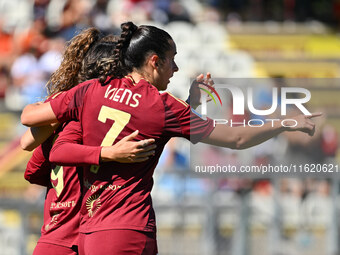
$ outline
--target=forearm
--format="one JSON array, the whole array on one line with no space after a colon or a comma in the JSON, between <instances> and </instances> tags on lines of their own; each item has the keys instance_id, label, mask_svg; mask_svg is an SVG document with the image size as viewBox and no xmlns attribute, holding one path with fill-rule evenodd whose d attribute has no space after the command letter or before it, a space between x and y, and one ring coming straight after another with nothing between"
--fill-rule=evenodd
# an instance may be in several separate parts
<instances>
[{"instance_id":1,"label":"forearm","mask_svg":"<svg viewBox=\"0 0 340 255\"><path fill-rule=\"evenodd\" d=\"M281 133L287 129L279 124L281 123L267 123L260 127L241 126L235 127L230 127L226 125L221 124L217 124L215 128L209 136L210 137L205 138L202 142L222 147L225 147L233 149L244 149L260 144Z\"/></svg>"},{"instance_id":2,"label":"forearm","mask_svg":"<svg viewBox=\"0 0 340 255\"><path fill-rule=\"evenodd\" d=\"M150 145L152 139L141 141L146 144L144 148L137 148L140 142L133 142L123 143L123 147L121 144L116 144L112 146L107 146L103 147L99 146L89 146L78 144L71 143L55 144L52 149L50 154L49 161L59 165L83 166L81 165L98 165L102 162L116 161L122 163L131 163L142 162L148 159L149 157L154 155L154 150L157 145Z\"/></svg>"},{"instance_id":3,"label":"forearm","mask_svg":"<svg viewBox=\"0 0 340 255\"><path fill-rule=\"evenodd\" d=\"M262 143L274 137L287 130L287 129L278 123L268 123L260 127L248 127L250 126L244 127L237 127L239 132L239 137L236 149L244 149L249 148Z\"/></svg>"},{"instance_id":4,"label":"forearm","mask_svg":"<svg viewBox=\"0 0 340 255\"><path fill-rule=\"evenodd\" d=\"M70 165L74 166L91 165L99 165L101 152L101 146L90 146L72 143L64 143L59 145L54 145L51 151L49 161L61 165Z\"/></svg>"},{"instance_id":5,"label":"forearm","mask_svg":"<svg viewBox=\"0 0 340 255\"><path fill-rule=\"evenodd\" d=\"M20 142L23 150L31 151L34 149L46 140L49 136L53 134L53 133L59 125L59 124L55 123L50 125L38 127L32 127L27 130L22 137Z\"/></svg>"},{"instance_id":6,"label":"forearm","mask_svg":"<svg viewBox=\"0 0 340 255\"><path fill-rule=\"evenodd\" d=\"M49 102L43 104L39 103L31 104L26 106L23 111L21 115L21 121L23 125L31 127L42 126L58 122Z\"/></svg>"}]
</instances>

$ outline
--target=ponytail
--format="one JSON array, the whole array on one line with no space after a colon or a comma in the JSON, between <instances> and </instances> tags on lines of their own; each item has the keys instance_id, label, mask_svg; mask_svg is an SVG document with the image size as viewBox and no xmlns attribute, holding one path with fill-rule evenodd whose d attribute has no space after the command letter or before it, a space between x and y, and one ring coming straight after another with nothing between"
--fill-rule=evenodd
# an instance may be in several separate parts
<instances>
[{"instance_id":1,"label":"ponytail","mask_svg":"<svg viewBox=\"0 0 340 255\"><path fill-rule=\"evenodd\" d=\"M101 34L99 30L95 28L90 28L85 30L71 40L69 44L66 48L63 57L62 61L59 67L51 76L49 80L46 85L47 91L49 95L56 93L60 91L64 91L68 90L76 85L82 81L80 71L83 65L83 60L85 59L86 55L91 48L96 42L100 40Z\"/></svg>"},{"instance_id":2,"label":"ponytail","mask_svg":"<svg viewBox=\"0 0 340 255\"><path fill-rule=\"evenodd\" d=\"M125 57L125 53L127 49L128 48L133 35L137 30L138 28L136 25L131 22L126 22L121 25L122 32L117 42L117 44L114 53L114 63L113 65L114 71L118 77L121 77L132 71L130 67L125 65L124 61Z\"/></svg>"},{"instance_id":3,"label":"ponytail","mask_svg":"<svg viewBox=\"0 0 340 255\"><path fill-rule=\"evenodd\" d=\"M137 26L131 22L126 22L121 25L122 31L117 43L114 55L113 73L119 78L131 72L135 69L140 69L145 63L146 58L151 54L157 54L160 59L164 59L166 52L172 48L172 44L170 43L172 40L171 36L165 31L156 27L152 26Z\"/></svg>"}]
</instances>

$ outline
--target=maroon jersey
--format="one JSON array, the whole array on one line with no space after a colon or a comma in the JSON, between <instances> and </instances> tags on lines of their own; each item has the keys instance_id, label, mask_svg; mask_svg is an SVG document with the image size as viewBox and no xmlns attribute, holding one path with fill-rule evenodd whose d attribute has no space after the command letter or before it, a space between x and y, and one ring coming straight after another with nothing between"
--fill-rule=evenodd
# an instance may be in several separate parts
<instances>
[{"instance_id":1,"label":"maroon jersey","mask_svg":"<svg viewBox=\"0 0 340 255\"><path fill-rule=\"evenodd\" d=\"M32 183L34 183L47 186L47 190L44 207L44 223L41 232L41 236L38 242L56 244L71 247L78 244L79 222L79 213L81 202L81 187L78 172L82 172L82 169L76 169L76 167L60 166L50 163L48 159L53 140L57 135L58 131L34 151L33 155L28 163L25 174L25 178ZM83 147L76 151L69 151L66 147L64 155L71 154L73 158L76 158L83 163L90 164L98 164L99 160L100 148L93 148ZM69 122L59 134L60 137L74 143L82 143L82 137L81 128L79 122ZM84 154L92 156L83 157Z\"/></svg>"},{"instance_id":2,"label":"maroon jersey","mask_svg":"<svg viewBox=\"0 0 340 255\"><path fill-rule=\"evenodd\" d=\"M168 93L160 94L156 88L146 81L142 79L138 84L134 84L128 77L121 79L111 79L106 86L102 86L98 80L91 80L83 83L68 91L51 102L51 106L60 123L72 119L80 120L83 131L83 143L87 145L97 145L107 146L115 143L135 130L139 130L138 140L154 138L157 146L155 156L142 163L124 164L115 162L103 163L100 167L90 166L84 171L84 198L81 210L81 219L80 232L85 233L102 230L113 229L131 229L145 231L155 231L155 218L150 194L153 184L152 175L164 147L171 137L184 137L196 143L210 134L213 129L212 119L204 120L192 113L188 104Z\"/></svg>"}]
</instances>

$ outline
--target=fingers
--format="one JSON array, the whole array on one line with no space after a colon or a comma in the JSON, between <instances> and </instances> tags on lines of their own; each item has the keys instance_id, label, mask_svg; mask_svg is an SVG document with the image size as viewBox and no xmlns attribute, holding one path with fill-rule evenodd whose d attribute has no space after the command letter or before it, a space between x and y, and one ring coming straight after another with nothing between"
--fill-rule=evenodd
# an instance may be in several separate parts
<instances>
[{"instance_id":1,"label":"fingers","mask_svg":"<svg viewBox=\"0 0 340 255\"><path fill-rule=\"evenodd\" d=\"M209 85L212 86L214 85L214 82L212 78L211 79L211 74L212 73L208 72L205 79L204 78L204 83Z\"/></svg>"},{"instance_id":2,"label":"fingers","mask_svg":"<svg viewBox=\"0 0 340 255\"><path fill-rule=\"evenodd\" d=\"M136 163L143 162L149 159L149 157L146 157L142 158L136 158L131 160L130 163Z\"/></svg>"},{"instance_id":3,"label":"fingers","mask_svg":"<svg viewBox=\"0 0 340 255\"><path fill-rule=\"evenodd\" d=\"M139 153L148 151L153 150L157 147L155 144L153 144L149 145L150 146L140 148L140 147L135 150L134 151L134 152Z\"/></svg>"},{"instance_id":4,"label":"fingers","mask_svg":"<svg viewBox=\"0 0 340 255\"><path fill-rule=\"evenodd\" d=\"M139 151L134 154L134 158L133 156L130 160L130 162L135 163L139 162L143 162L149 159L150 157L155 155L155 151L156 145L151 145L147 147L139 150Z\"/></svg>"},{"instance_id":5,"label":"fingers","mask_svg":"<svg viewBox=\"0 0 340 255\"><path fill-rule=\"evenodd\" d=\"M151 150L149 151L137 153L135 154L135 158L141 158L153 156L155 155L155 150Z\"/></svg>"},{"instance_id":6,"label":"fingers","mask_svg":"<svg viewBox=\"0 0 340 255\"><path fill-rule=\"evenodd\" d=\"M205 75L201 74L197 76L196 79L197 82L202 82L204 78L204 76Z\"/></svg>"},{"instance_id":7,"label":"fingers","mask_svg":"<svg viewBox=\"0 0 340 255\"><path fill-rule=\"evenodd\" d=\"M155 139L144 139L146 140L142 140L138 142L138 144L137 148L143 148L141 149L145 148L144 149L155 142Z\"/></svg>"},{"instance_id":8,"label":"fingers","mask_svg":"<svg viewBox=\"0 0 340 255\"><path fill-rule=\"evenodd\" d=\"M123 140L126 141L130 141L137 137L139 132L139 130L137 130L135 131L129 135L121 139L122 142Z\"/></svg>"},{"instance_id":9,"label":"fingers","mask_svg":"<svg viewBox=\"0 0 340 255\"><path fill-rule=\"evenodd\" d=\"M308 134L309 136L313 136L315 132L315 123L308 118L309 117L311 116L305 116L305 122L302 127L301 131L302 131Z\"/></svg>"},{"instance_id":10,"label":"fingers","mask_svg":"<svg viewBox=\"0 0 340 255\"><path fill-rule=\"evenodd\" d=\"M315 125L310 131L308 134L311 136L313 136L315 132Z\"/></svg>"},{"instance_id":11,"label":"fingers","mask_svg":"<svg viewBox=\"0 0 340 255\"><path fill-rule=\"evenodd\" d=\"M322 116L323 113L322 112L316 112L318 113L313 113L310 115L306 117L310 119L312 118Z\"/></svg>"}]
</instances>

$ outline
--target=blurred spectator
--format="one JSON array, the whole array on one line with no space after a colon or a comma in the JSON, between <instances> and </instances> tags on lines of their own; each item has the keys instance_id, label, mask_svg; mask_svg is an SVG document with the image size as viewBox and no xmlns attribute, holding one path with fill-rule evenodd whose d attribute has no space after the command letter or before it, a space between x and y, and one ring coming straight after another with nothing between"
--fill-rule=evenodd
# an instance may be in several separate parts
<instances>
[{"instance_id":1,"label":"blurred spectator","mask_svg":"<svg viewBox=\"0 0 340 255\"><path fill-rule=\"evenodd\" d=\"M111 0L108 5L108 14L109 12L112 24L117 27L120 27L120 24L128 20L133 20L136 24L141 24L151 19L152 12L154 11L154 6L152 0Z\"/></svg>"},{"instance_id":2,"label":"blurred spectator","mask_svg":"<svg viewBox=\"0 0 340 255\"><path fill-rule=\"evenodd\" d=\"M93 26L97 27L99 29L103 32L108 34L109 33L114 33L115 31L109 15L108 14L108 4L109 0L97 0L94 5L91 9L90 16L90 25Z\"/></svg>"},{"instance_id":3,"label":"blurred spectator","mask_svg":"<svg viewBox=\"0 0 340 255\"><path fill-rule=\"evenodd\" d=\"M33 1L23 0L0 0L0 16L4 21L4 26L6 30L13 30L17 29L20 30L29 26L33 18Z\"/></svg>"},{"instance_id":4,"label":"blurred spectator","mask_svg":"<svg viewBox=\"0 0 340 255\"><path fill-rule=\"evenodd\" d=\"M44 48L44 52L39 59L39 67L44 74L46 80L48 80L50 76L59 66L61 62L62 55L63 49L64 51L65 40L62 38L52 38L47 40L46 40L44 44L45 45L40 48Z\"/></svg>"},{"instance_id":5,"label":"blurred spectator","mask_svg":"<svg viewBox=\"0 0 340 255\"><path fill-rule=\"evenodd\" d=\"M47 9L50 2L50 0L34 0L33 11L33 15L34 19L43 19L45 20Z\"/></svg>"},{"instance_id":6,"label":"blurred spectator","mask_svg":"<svg viewBox=\"0 0 340 255\"><path fill-rule=\"evenodd\" d=\"M191 22L191 18L188 12L182 4L178 1L173 1L170 3L170 7L168 11L169 22L176 21L180 21Z\"/></svg>"},{"instance_id":7,"label":"blurred spectator","mask_svg":"<svg viewBox=\"0 0 340 255\"><path fill-rule=\"evenodd\" d=\"M20 54L24 54L29 51L33 49L39 51L41 51L40 47L46 38L44 35L44 32L46 28L46 23L44 17L38 17L38 18L34 20L31 26L27 28L17 36L16 40L18 41L19 53Z\"/></svg>"},{"instance_id":8,"label":"blurred spectator","mask_svg":"<svg viewBox=\"0 0 340 255\"><path fill-rule=\"evenodd\" d=\"M58 35L59 35L67 41L71 40L77 33L81 29L89 25L88 15L90 10L90 5L88 1L82 0L69 0L65 3L60 19L61 19L60 26L58 31Z\"/></svg>"},{"instance_id":9,"label":"blurred spectator","mask_svg":"<svg viewBox=\"0 0 340 255\"><path fill-rule=\"evenodd\" d=\"M324 126L321 133L321 146L323 153L326 157L333 157L333 159L336 155L338 147L338 135L335 128L331 125L328 124Z\"/></svg>"},{"instance_id":10,"label":"blurred spectator","mask_svg":"<svg viewBox=\"0 0 340 255\"><path fill-rule=\"evenodd\" d=\"M31 50L22 54L15 60L11 69L11 75L13 80L13 84L7 89L6 94L6 105L9 109L14 111L18 111L22 110L25 105L31 103L37 102L42 100L44 96L43 90L45 83L43 74L39 68L38 61L38 54L37 49L31 48Z\"/></svg>"},{"instance_id":11,"label":"blurred spectator","mask_svg":"<svg viewBox=\"0 0 340 255\"><path fill-rule=\"evenodd\" d=\"M10 74L8 68L4 66L3 66L1 67L0 68L0 99L4 98L6 91L7 88L9 87L11 80Z\"/></svg>"},{"instance_id":12,"label":"blurred spectator","mask_svg":"<svg viewBox=\"0 0 340 255\"><path fill-rule=\"evenodd\" d=\"M11 68L12 83L6 92L6 105L10 110L19 111L27 104L43 100L46 95L44 87L52 72L59 66L61 59L61 53L63 49L65 41L62 39L48 39L43 37L41 41L37 40L23 48L25 50L14 62Z\"/></svg>"},{"instance_id":13,"label":"blurred spectator","mask_svg":"<svg viewBox=\"0 0 340 255\"><path fill-rule=\"evenodd\" d=\"M159 21L163 23L169 23L167 22L177 21L192 22L191 18L189 13L185 7L181 2L182 1L175 0L171 1L159 0L160 1L155 1L155 9L159 12L153 15L153 17ZM160 18L160 11L163 15L162 20Z\"/></svg>"},{"instance_id":14,"label":"blurred spectator","mask_svg":"<svg viewBox=\"0 0 340 255\"><path fill-rule=\"evenodd\" d=\"M12 30L6 29L4 26L4 21L1 16L0 19L0 67L3 66L9 67L14 59L16 50L15 47L15 43L13 34Z\"/></svg>"}]
</instances>

